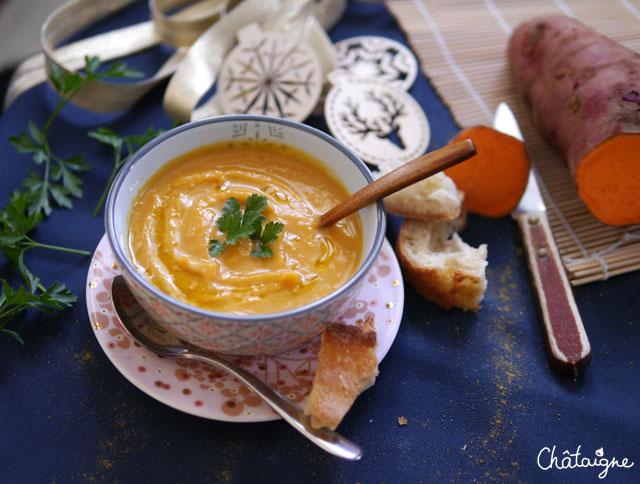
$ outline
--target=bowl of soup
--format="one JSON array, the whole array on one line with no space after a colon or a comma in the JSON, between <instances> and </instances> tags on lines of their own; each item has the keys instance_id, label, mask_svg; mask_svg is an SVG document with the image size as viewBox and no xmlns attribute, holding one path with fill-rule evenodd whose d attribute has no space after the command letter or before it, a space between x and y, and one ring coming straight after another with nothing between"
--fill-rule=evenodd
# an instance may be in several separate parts
<instances>
[{"instance_id":1,"label":"bowl of soup","mask_svg":"<svg viewBox=\"0 0 640 484\"><path fill-rule=\"evenodd\" d=\"M192 345L223 353L245 355L278 353L301 344L322 331L326 322L337 320L353 302L380 251L385 235L386 215L382 201L371 205L325 229L318 226L319 216L375 179L368 168L354 153L329 135L304 124L267 116L231 115L197 121L172 129L141 148L118 173L107 198L105 221L107 236L120 270L134 295L148 314L173 334Z\"/></svg>"}]
</instances>

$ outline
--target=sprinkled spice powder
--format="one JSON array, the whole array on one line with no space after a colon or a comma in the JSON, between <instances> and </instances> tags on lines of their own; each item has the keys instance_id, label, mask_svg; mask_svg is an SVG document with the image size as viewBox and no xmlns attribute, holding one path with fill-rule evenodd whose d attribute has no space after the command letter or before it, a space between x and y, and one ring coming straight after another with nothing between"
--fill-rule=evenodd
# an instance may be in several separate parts
<instances>
[{"instance_id":1,"label":"sprinkled spice powder","mask_svg":"<svg viewBox=\"0 0 640 484\"><path fill-rule=\"evenodd\" d=\"M522 289L514 283L512 268L523 262L514 260L503 265L489 268L486 273L489 280L488 289L483 307L483 317L474 322L474 339L485 341L488 346L475 356L482 356L485 361L478 361L477 365L481 372L490 378L490 385L486 386L486 378L475 380L479 391L471 396L466 405L472 415L477 414L483 421L480 429L469 434L470 440L460 447L461 454L467 457L474 469L469 471L474 475L478 475L478 467L484 470L483 482L518 482L520 464L511 457L514 451L510 450L520 437L517 421L525 413L527 405L521 394L523 384L531 378L530 367L526 362L522 332L517 326L521 320L510 307L515 300L520 304L523 299ZM443 419L443 426L450 427L455 423ZM458 469L460 479L465 475L464 467ZM454 335L460 338L460 330L456 326ZM487 349L491 352L487 358Z\"/></svg>"}]
</instances>

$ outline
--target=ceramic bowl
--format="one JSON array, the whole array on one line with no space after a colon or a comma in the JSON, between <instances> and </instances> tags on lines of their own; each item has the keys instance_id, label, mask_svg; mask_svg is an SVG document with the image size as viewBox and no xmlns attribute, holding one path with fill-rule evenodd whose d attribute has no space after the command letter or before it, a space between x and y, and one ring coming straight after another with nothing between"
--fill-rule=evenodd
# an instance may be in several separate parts
<instances>
[{"instance_id":1,"label":"ceramic bowl","mask_svg":"<svg viewBox=\"0 0 640 484\"><path fill-rule=\"evenodd\" d=\"M296 147L321 160L343 183L349 192L353 193L374 180L370 170L353 152L325 133L303 124L273 117L245 115L228 115L192 122L170 130L147 144L134 155L118 173L107 198L105 220L107 236L117 262L129 287L140 303L151 316L178 337L196 346L223 353L245 355L278 353L299 345L322 331L326 321L336 321L355 299L367 274L377 258L385 237L386 215L383 203L379 202L360 211L363 233L363 253L358 269L341 287L315 302L287 311L262 315L240 315L210 311L190 305L169 296L146 280L133 266L127 242L129 212L133 201L140 188L160 167L178 156L202 146L233 139L270 140Z\"/></svg>"}]
</instances>

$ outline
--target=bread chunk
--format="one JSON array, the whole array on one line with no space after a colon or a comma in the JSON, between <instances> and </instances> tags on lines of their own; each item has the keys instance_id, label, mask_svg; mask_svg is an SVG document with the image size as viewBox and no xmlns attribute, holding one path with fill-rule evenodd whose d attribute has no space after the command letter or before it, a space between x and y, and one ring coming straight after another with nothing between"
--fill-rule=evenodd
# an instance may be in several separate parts
<instances>
[{"instance_id":1,"label":"bread chunk","mask_svg":"<svg viewBox=\"0 0 640 484\"><path fill-rule=\"evenodd\" d=\"M464 193L458 190L453 180L442 172L440 172L384 198L388 212L405 217L431 221L450 220L459 216L462 210ZM380 171L377 175L378 179L398 166L388 163L380 166Z\"/></svg>"},{"instance_id":2,"label":"bread chunk","mask_svg":"<svg viewBox=\"0 0 640 484\"><path fill-rule=\"evenodd\" d=\"M462 240L456 231L464 225L459 218L448 222L429 222L406 219L401 226L396 247L398 258L407 279L420 295L445 308L457 307L466 310L477 310L484 296L487 284L485 272L487 264L487 247L485 243L476 248L471 247Z\"/></svg>"},{"instance_id":3,"label":"bread chunk","mask_svg":"<svg viewBox=\"0 0 640 484\"><path fill-rule=\"evenodd\" d=\"M373 385L378 372L378 363L375 351L377 344L377 337L375 331L366 331L356 326L336 323L328 323L322 335L318 366L314 377L312 389L306 404L305 414L310 416L311 424L314 428L326 427L335 429L361 392Z\"/></svg>"}]
</instances>

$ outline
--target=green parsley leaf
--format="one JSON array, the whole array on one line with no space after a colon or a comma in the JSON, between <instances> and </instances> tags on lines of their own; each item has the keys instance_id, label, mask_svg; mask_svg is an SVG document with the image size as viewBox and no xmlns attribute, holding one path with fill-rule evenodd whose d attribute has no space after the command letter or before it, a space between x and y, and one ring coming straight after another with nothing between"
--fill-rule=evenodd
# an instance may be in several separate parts
<instances>
[{"instance_id":1,"label":"green parsley leaf","mask_svg":"<svg viewBox=\"0 0 640 484\"><path fill-rule=\"evenodd\" d=\"M246 201L245 216L247 216L247 213L251 213L256 212L260 214L266 209L268 201L266 197L255 194L253 194L248 197Z\"/></svg>"},{"instance_id":2,"label":"green parsley leaf","mask_svg":"<svg viewBox=\"0 0 640 484\"><path fill-rule=\"evenodd\" d=\"M41 213L39 214L49 215L52 210L48 194L48 182L44 180L34 169L28 169L28 175L23 181L23 187L27 190L28 210L29 214Z\"/></svg>"},{"instance_id":3,"label":"green parsley leaf","mask_svg":"<svg viewBox=\"0 0 640 484\"><path fill-rule=\"evenodd\" d=\"M255 194L251 194L246 200L244 212L240 203L236 198L231 198L226 201L222 211L222 215L215 221L219 230L226 235L226 240L222 242L211 238L209 245L209 254L213 257L219 254L229 245L235 245L239 239L250 238L258 243L258 248L251 251L252 255L257 258L262 257L269 257L273 255L273 249L266 244L276 242L278 234L282 232L284 224L277 222L268 222L263 231L262 227L266 219L261 213L266 209L268 201L266 197Z\"/></svg>"},{"instance_id":4,"label":"green parsley leaf","mask_svg":"<svg viewBox=\"0 0 640 484\"><path fill-rule=\"evenodd\" d=\"M82 191L81 187L82 181L75 173L86 171L91 167L80 154L61 161L63 162L55 166L52 170L52 178L57 181L61 178L63 187L74 197L79 198L82 196Z\"/></svg>"},{"instance_id":5,"label":"green parsley leaf","mask_svg":"<svg viewBox=\"0 0 640 484\"><path fill-rule=\"evenodd\" d=\"M156 130L151 126L142 135L134 135L122 137L108 127L101 127L88 133L88 136L112 148L114 152L114 161L113 168L102 194L94 211L93 215L97 216L105 200L109 190L116 175L119 170L137 150L159 135L166 131L162 129Z\"/></svg>"},{"instance_id":6,"label":"green parsley leaf","mask_svg":"<svg viewBox=\"0 0 640 484\"><path fill-rule=\"evenodd\" d=\"M48 216L52 210L52 200L61 207L72 208L72 198L82 198L82 182L77 173L89 170L90 166L80 155L65 159L55 155L52 151L48 137L50 127L61 111L79 90L99 79L140 77L144 74L134 69L126 67L122 62L115 62L104 68L98 57L85 57L84 74L77 72L69 72L54 63L49 64L49 78L56 91L56 107L42 127L36 125L33 121L29 121L27 131L22 131L16 136L11 136L9 140L18 153L31 153L35 163L43 166L41 174L31 170L22 184L29 193L29 213L38 212Z\"/></svg>"},{"instance_id":7,"label":"green parsley leaf","mask_svg":"<svg viewBox=\"0 0 640 484\"><path fill-rule=\"evenodd\" d=\"M100 59L96 56L88 57L90 56L85 56L85 70L88 75L95 76L102 63Z\"/></svg>"},{"instance_id":8,"label":"green parsley leaf","mask_svg":"<svg viewBox=\"0 0 640 484\"><path fill-rule=\"evenodd\" d=\"M24 341L20 335L15 331L2 327L0 327L0 332L8 335L12 337L17 340L20 344L24 346Z\"/></svg>"},{"instance_id":9,"label":"green parsley leaf","mask_svg":"<svg viewBox=\"0 0 640 484\"><path fill-rule=\"evenodd\" d=\"M258 242L258 248L251 251L251 254L256 258L265 257L269 257L273 255L272 248L267 245L276 241L278 234L282 232L284 225L280 222L268 222L266 225L261 235L258 231L258 236L253 238Z\"/></svg>"},{"instance_id":10,"label":"green parsley leaf","mask_svg":"<svg viewBox=\"0 0 640 484\"><path fill-rule=\"evenodd\" d=\"M19 343L24 344L24 342L18 333L12 330L6 329L6 324L13 318L20 313L31 308L47 313L51 313L73 305L77 298L61 283L57 282L40 293L35 292L38 290L27 290L21 286L17 290L12 288L5 280L1 280L0 301L0 332L8 335L16 339Z\"/></svg>"},{"instance_id":11,"label":"green parsley leaf","mask_svg":"<svg viewBox=\"0 0 640 484\"><path fill-rule=\"evenodd\" d=\"M260 240L262 244L268 244L276 241L278 236L282 231L284 227L284 224L280 222L270 222L267 223L263 232L261 236L260 235Z\"/></svg>"},{"instance_id":12,"label":"green parsley leaf","mask_svg":"<svg viewBox=\"0 0 640 484\"><path fill-rule=\"evenodd\" d=\"M11 143L14 147L18 153L26 153L33 152L39 149L39 145L35 141L30 138L28 134L23 131L21 131L18 136L11 136L8 138Z\"/></svg>"},{"instance_id":13,"label":"green parsley leaf","mask_svg":"<svg viewBox=\"0 0 640 484\"><path fill-rule=\"evenodd\" d=\"M90 137L117 150L121 149L123 142L123 138L109 128L105 127L99 127L98 129L89 132L88 135Z\"/></svg>"},{"instance_id":14,"label":"green parsley leaf","mask_svg":"<svg viewBox=\"0 0 640 484\"><path fill-rule=\"evenodd\" d=\"M29 197L32 193L15 190L10 196L10 202L0 210L0 251L7 259L11 261L14 268L20 273L27 284L30 291L34 291L39 285L39 280L26 266L24 262L24 253L28 250L37 247L85 255L89 255L89 252L38 243L27 235L43 218L41 211L29 212Z\"/></svg>"},{"instance_id":15,"label":"green parsley leaf","mask_svg":"<svg viewBox=\"0 0 640 484\"><path fill-rule=\"evenodd\" d=\"M68 208L72 208L73 206L71 199L69 196L70 192L64 186L51 184L49 186L49 192L52 197L60 207Z\"/></svg>"},{"instance_id":16,"label":"green parsley leaf","mask_svg":"<svg viewBox=\"0 0 640 484\"><path fill-rule=\"evenodd\" d=\"M254 258L267 258L272 256L273 252L272 248L268 246L260 245L261 246L257 249L252 249L251 253Z\"/></svg>"},{"instance_id":17,"label":"green parsley leaf","mask_svg":"<svg viewBox=\"0 0 640 484\"><path fill-rule=\"evenodd\" d=\"M229 245L234 245L236 242L238 237L237 235L242 223L242 208L239 202L236 198L231 198L226 201L222 211L222 216L217 219L216 224L220 231L227 234L227 241Z\"/></svg>"},{"instance_id":18,"label":"green parsley leaf","mask_svg":"<svg viewBox=\"0 0 640 484\"><path fill-rule=\"evenodd\" d=\"M46 140L45 134L33 121L29 120L28 123L29 135L35 142L38 146L43 145Z\"/></svg>"},{"instance_id":19,"label":"green parsley leaf","mask_svg":"<svg viewBox=\"0 0 640 484\"><path fill-rule=\"evenodd\" d=\"M33 153L32 158L36 164L42 164L47 158L46 152L41 146L25 132L21 131L18 136L11 136L8 138L10 142L14 147L18 153Z\"/></svg>"},{"instance_id":20,"label":"green parsley leaf","mask_svg":"<svg viewBox=\"0 0 640 484\"><path fill-rule=\"evenodd\" d=\"M65 75L67 75L67 72L55 63L51 62L49 65L50 69L49 78L57 92L61 93L63 88L62 85L62 80Z\"/></svg>"},{"instance_id":21,"label":"green parsley leaf","mask_svg":"<svg viewBox=\"0 0 640 484\"><path fill-rule=\"evenodd\" d=\"M209 253L211 257L214 257L221 253L226 247L226 243L224 242L220 243L218 240L212 239L210 242L209 249Z\"/></svg>"},{"instance_id":22,"label":"green parsley leaf","mask_svg":"<svg viewBox=\"0 0 640 484\"><path fill-rule=\"evenodd\" d=\"M97 74L97 78L139 78L144 77L144 73L134 68L128 67L122 62L118 61L113 63L109 66L103 71Z\"/></svg>"}]
</instances>

